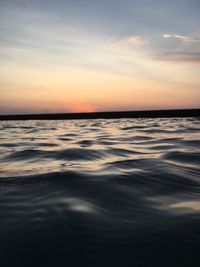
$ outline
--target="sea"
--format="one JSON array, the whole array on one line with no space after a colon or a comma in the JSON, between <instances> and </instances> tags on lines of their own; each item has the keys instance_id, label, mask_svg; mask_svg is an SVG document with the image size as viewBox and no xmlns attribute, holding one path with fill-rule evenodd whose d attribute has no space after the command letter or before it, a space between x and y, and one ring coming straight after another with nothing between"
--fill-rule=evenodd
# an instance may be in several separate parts
<instances>
[{"instance_id":1,"label":"sea","mask_svg":"<svg viewBox=\"0 0 200 267\"><path fill-rule=\"evenodd\" d=\"M200 118L156 118L152 119L110 119L88 120L58 120L0 121L0 266L4 267L11 266L36 266L74 267L78 266L99 267L125 266L136 267L177 267L181 266L200 267Z\"/></svg>"}]
</instances>

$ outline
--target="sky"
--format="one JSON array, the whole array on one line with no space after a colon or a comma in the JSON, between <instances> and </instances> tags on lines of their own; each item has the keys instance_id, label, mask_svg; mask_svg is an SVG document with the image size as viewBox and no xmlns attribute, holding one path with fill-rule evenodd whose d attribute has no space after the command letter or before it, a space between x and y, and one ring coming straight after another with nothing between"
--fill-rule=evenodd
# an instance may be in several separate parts
<instances>
[{"instance_id":1,"label":"sky","mask_svg":"<svg viewBox=\"0 0 200 267\"><path fill-rule=\"evenodd\" d=\"M200 108L200 0L192 0L87 0L0 0L0 114L48 113L61 112L82 112L161 109Z\"/></svg>"}]
</instances>

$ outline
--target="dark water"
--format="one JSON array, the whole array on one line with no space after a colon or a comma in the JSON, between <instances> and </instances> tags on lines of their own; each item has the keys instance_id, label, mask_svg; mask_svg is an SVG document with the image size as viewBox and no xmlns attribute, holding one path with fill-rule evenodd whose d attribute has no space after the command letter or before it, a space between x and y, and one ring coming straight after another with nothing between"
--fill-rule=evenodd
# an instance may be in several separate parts
<instances>
[{"instance_id":1,"label":"dark water","mask_svg":"<svg viewBox=\"0 0 200 267\"><path fill-rule=\"evenodd\" d=\"M165 266L169 267L186 266L200 266L200 128L199 119L194 117L189 119L133 119L111 120L54 121L0 122L0 266L104 266Z\"/></svg>"}]
</instances>

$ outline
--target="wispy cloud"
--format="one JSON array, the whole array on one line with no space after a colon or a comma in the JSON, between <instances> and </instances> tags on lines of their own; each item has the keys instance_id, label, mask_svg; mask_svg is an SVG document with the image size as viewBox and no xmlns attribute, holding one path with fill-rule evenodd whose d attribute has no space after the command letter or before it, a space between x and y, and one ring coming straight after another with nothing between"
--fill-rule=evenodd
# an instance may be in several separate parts
<instances>
[{"instance_id":1,"label":"wispy cloud","mask_svg":"<svg viewBox=\"0 0 200 267\"><path fill-rule=\"evenodd\" d=\"M180 39L184 41L189 41L192 39L188 38L190 37L185 35L171 34L163 34L163 38L167 39L170 38L175 38Z\"/></svg>"},{"instance_id":2,"label":"wispy cloud","mask_svg":"<svg viewBox=\"0 0 200 267\"><path fill-rule=\"evenodd\" d=\"M137 54L139 59L144 58L155 61L168 61L179 62L183 63L188 64L188 63L193 64L193 63L198 64L200 63L200 34L193 34L189 35L185 34L179 34L165 33L161 35L153 35L141 36L137 35L137 36L132 35L122 39L114 44L114 48L120 48L120 51L124 51L125 54L128 50L130 56L134 54L134 61L136 58L135 52Z\"/></svg>"},{"instance_id":3,"label":"wispy cloud","mask_svg":"<svg viewBox=\"0 0 200 267\"><path fill-rule=\"evenodd\" d=\"M174 38L182 40L180 41L193 42L200 42L200 35L187 35L171 34L163 34L163 38L167 39L170 38Z\"/></svg>"},{"instance_id":4,"label":"wispy cloud","mask_svg":"<svg viewBox=\"0 0 200 267\"><path fill-rule=\"evenodd\" d=\"M167 52L164 52L157 55L156 58L158 60L170 61L179 62L200 64L200 52L194 52L183 50L184 51L176 52L171 51Z\"/></svg>"},{"instance_id":5,"label":"wispy cloud","mask_svg":"<svg viewBox=\"0 0 200 267\"><path fill-rule=\"evenodd\" d=\"M149 44L149 41L148 41L142 37L140 36L129 36L123 39L118 42L117 42L116 46L119 47L129 47L127 46L139 47Z\"/></svg>"},{"instance_id":6,"label":"wispy cloud","mask_svg":"<svg viewBox=\"0 0 200 267\"><path fill-rule=\"evenodd\" d=\"M164 34L161 36L165 39L169 39L168 41L164 42L162 42L162 44L158 49L156 53L157 54L156 58L162 60L182 62L189 63L200 63L200 35L198 34L185 35L173 34Z\"/></svg>"}]
</instances>

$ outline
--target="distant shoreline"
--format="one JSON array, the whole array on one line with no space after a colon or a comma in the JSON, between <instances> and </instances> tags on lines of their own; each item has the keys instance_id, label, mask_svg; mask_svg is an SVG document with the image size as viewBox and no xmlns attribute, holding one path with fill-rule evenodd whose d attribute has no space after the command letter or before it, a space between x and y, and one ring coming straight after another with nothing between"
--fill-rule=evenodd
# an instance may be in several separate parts
<instances>
[{"instance_id":1,"label":"distant shoreline","mask_svg":"<svg viewBox=\"0 0 200 267\"><path fill-rule=\"evenodd\" d=\"M15 120L70 120L93 119L108 119L131 118L173 118L177 117L181 118L188 117L200 117L200 109L177 109L175 110L156 110L134 111L123 111L107 112L103 112L81 113L63 113L41 114L31 114L9 115L0 115L0 120L2 121Z\"/></svg>"}]
</instances>

